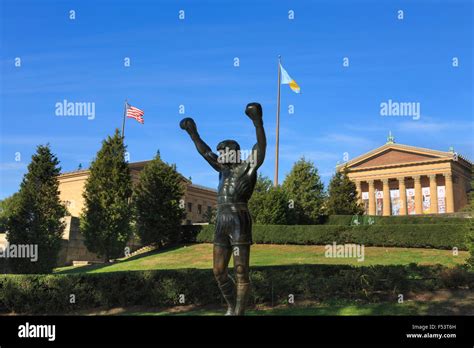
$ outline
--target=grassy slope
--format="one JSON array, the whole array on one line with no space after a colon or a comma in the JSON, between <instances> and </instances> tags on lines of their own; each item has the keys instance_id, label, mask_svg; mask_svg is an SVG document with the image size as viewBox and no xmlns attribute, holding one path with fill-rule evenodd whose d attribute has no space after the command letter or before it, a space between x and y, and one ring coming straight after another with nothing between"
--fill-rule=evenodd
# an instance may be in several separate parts
<instances>
[{"instance_id":1,"label":"grassy slope","mask_svg":"<svg viewBox=\"0 0 474 348\"><path fill-rule=\"evenodd\" d=\"M261 266L303 264L349 264L363 266L379 264L390 265L415 263L420 264L442 264L448 266L464 263L469 253L461 250L458 256L454 256L451 250L403 248L365 247L365 260L359 263L356 259L340 258L326 258L324 246L278 245L253 245L251 255L251 266ZM86 272L90 273L145 270L191 268L207 269L212 267L212 244L196 244L153 253L144 256L140 255L126 260L107 265L98 265L79 267L66 267L57 269L56 273L67 273Z\"/></svg>"}]
</instances>

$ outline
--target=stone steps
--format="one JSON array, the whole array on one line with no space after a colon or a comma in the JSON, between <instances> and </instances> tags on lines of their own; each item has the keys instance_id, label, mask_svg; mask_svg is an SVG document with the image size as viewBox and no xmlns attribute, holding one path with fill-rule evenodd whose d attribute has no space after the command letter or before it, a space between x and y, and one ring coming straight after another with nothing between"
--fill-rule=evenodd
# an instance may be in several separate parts
<instances>
[{"instance_id":1,"label":"stone steps","mask_svg":"<svg viewBox=\"0 0 474 348\"><path fill-rule=\"evenodd\" d=\"M158 249L158 246L153 244L149 244L151 245L148 245L136 250L125 257L122 259L127 259L137 255L143 254L154 250Z\"/></svg>"}]
</instances>

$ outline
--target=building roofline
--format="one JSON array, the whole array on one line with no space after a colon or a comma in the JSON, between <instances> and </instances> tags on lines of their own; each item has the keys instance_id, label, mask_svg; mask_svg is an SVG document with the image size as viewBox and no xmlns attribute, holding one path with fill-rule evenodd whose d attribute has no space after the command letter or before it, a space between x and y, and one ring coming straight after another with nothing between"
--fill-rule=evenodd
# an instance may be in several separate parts
<instances>
[{"instance_id":1,"label":"building roofline","mask_svg":"<svg viewBox=\"0 0 474 348\"><path fill-rule=\"evenodd\" d=\"M189 186L192 187L208 191L215 193L217 193L217 190L209 187L196 184L194 184L190 183Z\"/></svg>"},{"instance_id":2,"label":"building roofline","mask_svg":"<svg viewBox=\"0 0 474 348\"><path fill-rule=\"evenodd\" d=\"M438 157L440 159L453 160L454 153L450 151L442 151L419 147L401 144L393 143L386 143L380 147L358 156L355 158L344 163L340 164L336 166L336 170L340 170L342 168L346 166L351 166L371 157L391 148L401 150L418 152L419 153L431 154ZM472 166L472 163L463 156L458 154L458 158L460 158L465 161ZM415 162L409 162L412 163L417 163Z\"/></svg>"},{"instance_id":3,"label":"building roofline","mask_svg":"<svg viewBox=\"0 0 474 348\"><path fill-rule=\"evenodd\" d=\"M90 170L90 168L86 168L88 169L83 169L64 172L62 172L59 176L59 178L64 178L78 176L85 174L87 174ZM128 163L129 167L129 169L134 170L142 168L148 163L152 161L150 160L144 160L146 161L130 162ZM188 184L190 184L194 186L199 187L199 185L195 185L191 183L193 182L182 175L182 174L178 172L182 179L184 181ZM214 189L210 188L206 188L212 191ZM202 188L205 188L203 185Z\"/></svg>"}]
</instances>

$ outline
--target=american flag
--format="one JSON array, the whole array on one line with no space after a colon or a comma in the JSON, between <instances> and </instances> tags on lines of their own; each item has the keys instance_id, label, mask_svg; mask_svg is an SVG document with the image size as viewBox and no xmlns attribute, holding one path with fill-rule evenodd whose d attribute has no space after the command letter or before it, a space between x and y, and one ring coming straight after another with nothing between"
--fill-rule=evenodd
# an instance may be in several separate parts
<instances>
[{"instance_id":1,"label":"american flag","mask_svg":"<svg viewBox=\"0 0 474 348\"><path fill-rule=\"evenodd\" d=\"M144 124L144 118L143 120L144 111L133 106L127 103L127 114L126 112L127 117L132 118L133 118L139 122L139 123Z\"/></svg>"}]
</instances>

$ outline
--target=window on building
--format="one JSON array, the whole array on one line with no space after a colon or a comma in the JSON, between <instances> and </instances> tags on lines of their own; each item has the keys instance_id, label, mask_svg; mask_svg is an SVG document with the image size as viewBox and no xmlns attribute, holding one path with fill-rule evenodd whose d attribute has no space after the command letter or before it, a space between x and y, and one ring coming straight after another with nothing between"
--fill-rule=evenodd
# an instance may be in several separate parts
<instances>
[{"instance_id":1,"label":"window on building","mask_svg":"<svg viewBox=\"0 0 474 348\"><path fill-rule=\"evenodd\" d=\"M210 214L212 211L212 207L211 206L207 206L207 212Z\"/></svg>"},{"instance_id":2,"label":"window on building","mask_svg":"<svg viewBox=\"0 0 474 348\"><path fill-rule=\"evenodd\" d=\"M192 204L190 201L188 204L188 212L192 212Z\"/></svg>"},{"instance_id":3,"label":"window on building","mask_svg":"<svg viewBox=\"0 0 474 348\"><path fill-rule=\"evenodd\" d=\"M200 204L199 203L197 207L198 211L198 214L202 214L202 205Z\"/></svg>"}]
</instances>

